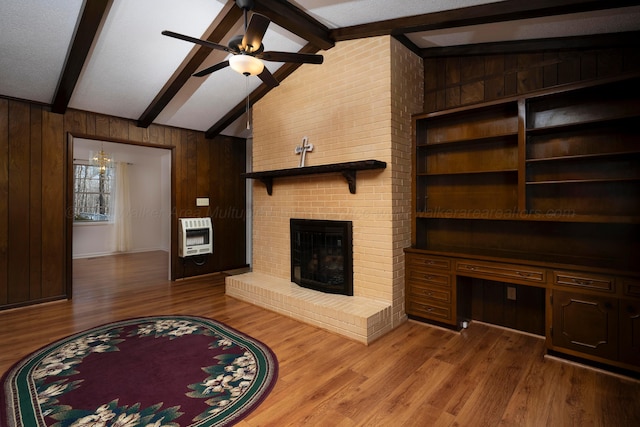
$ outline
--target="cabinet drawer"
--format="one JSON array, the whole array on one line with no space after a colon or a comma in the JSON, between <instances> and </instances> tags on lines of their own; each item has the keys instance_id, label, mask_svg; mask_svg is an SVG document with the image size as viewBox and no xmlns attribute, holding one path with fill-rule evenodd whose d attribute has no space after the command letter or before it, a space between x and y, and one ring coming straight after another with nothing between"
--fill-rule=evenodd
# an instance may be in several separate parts
<instances>
[{"instance_id":1,"label":"cabinet drawer","mask_svg":"<svg viewBox=\"0 0 640 427\"><path fill-rule=\"evenodd\" d=\"M487 264L470 261L458 261L456 265L456 271L463 275L471 273L502 279L506 278L513 279L517 279L521 281L545 284L545 270L529 267L495 263Z\"/></svg>"},{"instance_id":2,"label":"cabinet drawer","mask_svg":"<svg viewBox=\"0 0 640 427\"><path fill-rule=\"evenodd\" d=\"M640 297L640 280L624 278L622 280L623 291L625 295L633 297Z\"/></svg>"},{"instance_id":3,"label":"cabinet drawer","mask_svg":"<svg viewBox=\"0 0 640 427\"><path fill-rule=\"evenodd\" d=\"M432 285L450 288L450 279L448 274L443 274L426 271L421 270L409 269L406 274L408 275L408 279L409 283L426 285L427 286Z\"/></svg>"},{"instance_id":4,"label":"cabinet drawer","mask_svg":"<svg viewBox=\"0 0 640 427\"><path fill-rule=\"evenodd\" d=\"M438 269L450 271L451 267L451 261L448 259L446 259L424 255L410 254L408 257L408 264L413 267L422 268L426 267L432 269Z\"/></svg>"},{"instance_id":5,"label":"cabinet drawer","mask_svg":"<svg viewBox=\"0 0 640 427\"><path fill-rule=\"evenodd\" d=\"M418 316L442 321L447 321L451 320L452 316L450 307L436 305L414 300L410 300L408 303L408 313Z\"/></svg>"},{"instance_id":6,"label":"cabinet drawer","mask_svg":"<svg viewBox=\"0 0 640 427\"><path fill-rule=\"evenodd\" d=\"M574 287L585 289L608 292L615 292L615 279L612 277L596 275L589 273L572 272L554 271L554 284L560 286Z\"/></svg>"},{"instance_id":7,"label":"cabinet drawer","mask_svg":"<svg viewBox=\"0 0 640 427\"><path fill-rule=\"evenodd\" d=\"M431 300L446 304L451 303L451 290L435 287L431 287L423 286L416 284L411 284L409 287L409 298L419 298L427 300Z\"/></svg>"}]
</instances>

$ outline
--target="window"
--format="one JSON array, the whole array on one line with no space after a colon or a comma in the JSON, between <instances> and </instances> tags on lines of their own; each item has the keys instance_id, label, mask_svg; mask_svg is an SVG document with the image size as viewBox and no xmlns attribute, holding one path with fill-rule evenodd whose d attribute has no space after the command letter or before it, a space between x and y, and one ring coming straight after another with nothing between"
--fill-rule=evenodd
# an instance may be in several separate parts
<instances>
[{"instance_id":1,"label":"window","mask_svg":"<svg viewBox=\"0 0 640 427\"><path fill-rule=\"evenodd\" d=\"M103 170L99 167L86 164L74 164L74 222L102 222L109 221L112 211L113 170L110 167Z\"/></svg>"}]
</instances>

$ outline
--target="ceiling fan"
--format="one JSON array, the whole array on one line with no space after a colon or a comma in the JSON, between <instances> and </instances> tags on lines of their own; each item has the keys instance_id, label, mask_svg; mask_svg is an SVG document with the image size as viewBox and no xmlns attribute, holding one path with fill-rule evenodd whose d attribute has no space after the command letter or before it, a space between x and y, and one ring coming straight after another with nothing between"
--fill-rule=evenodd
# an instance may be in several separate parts
<instances>
[{"instance_id":1,"label":"ceiling fan","mask_svg":"<svg viewBox=\"0 0 640 427\"><path fill-rule=\"evenodd\" d=\"M264 51L262 40L270 23L269 19L259 14L254 13L248 22L248 11L252 9L254 4L254 0L236 0L236 5L244 11L244 22L245 34L232 37L227 46L195 38L170 31L162 31L163 35L198 44L216 50L225 51L232 54L229 59L195 73L193 76L202 77L229 66L237 72L246 76L257 75L267 86L274 87L280 84L264 65L263 61L318 64L323 62L323 55L269 51Z\"/></svg>"}]
</instances>

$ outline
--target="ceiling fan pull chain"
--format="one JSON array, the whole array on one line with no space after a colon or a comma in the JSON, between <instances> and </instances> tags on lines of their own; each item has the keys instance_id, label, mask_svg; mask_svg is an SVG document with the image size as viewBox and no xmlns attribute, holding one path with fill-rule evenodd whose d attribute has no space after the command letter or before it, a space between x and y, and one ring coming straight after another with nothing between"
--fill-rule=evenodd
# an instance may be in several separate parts
<instances>
[{"instance_id":1,"label":"ceiling fan pull chain","mask_svg":"<svg viewBox=\"0 0 640 427\"><path fill-rule=\"evenodd\" d=\"M250 101L249 96L250 98L249 89L249 79L248 81L249 76L246 76L245 79L246 104L246 110L247 120L246 129L249 130L251 129L250 104Z\"/></svg>"}]
</instances>

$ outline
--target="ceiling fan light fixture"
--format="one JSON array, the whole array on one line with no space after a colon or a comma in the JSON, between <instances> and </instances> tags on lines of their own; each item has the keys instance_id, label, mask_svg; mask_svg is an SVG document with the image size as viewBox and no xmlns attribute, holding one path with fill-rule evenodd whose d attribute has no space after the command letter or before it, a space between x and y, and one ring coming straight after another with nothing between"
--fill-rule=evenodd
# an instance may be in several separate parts
<instances>
[{"instance_id":1,"label":"ceiling fan light fixture","mask_svg":"<svg viewBox=\"0 0 640 427\"><path fill-rule=\"evenodd\" d=\"M264 63L257 58L249 55L243 54L237 54L239 55L234 55L229 58L229 64L232 69L237 72L246 76L253 76L258 75L263 72L264 67Z\"/></svg>"}]
</instances>

